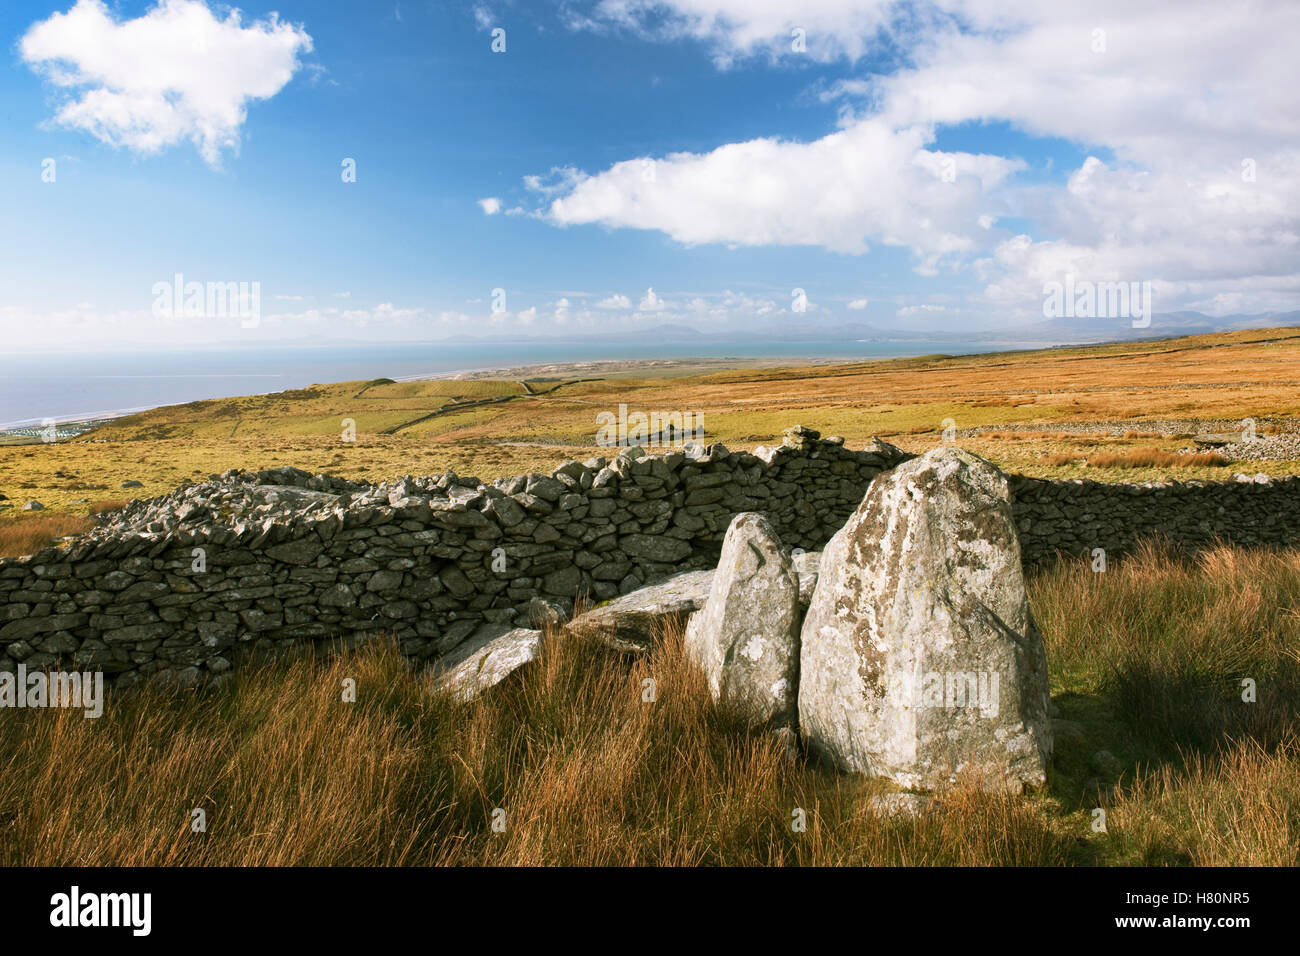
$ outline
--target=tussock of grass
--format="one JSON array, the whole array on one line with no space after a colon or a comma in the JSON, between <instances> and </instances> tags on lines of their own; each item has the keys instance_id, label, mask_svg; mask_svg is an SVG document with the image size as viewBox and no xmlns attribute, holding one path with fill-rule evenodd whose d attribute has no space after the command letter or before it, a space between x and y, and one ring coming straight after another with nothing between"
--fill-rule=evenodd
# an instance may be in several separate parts
<instances>
[{"instance_id":1,"label":"tussock of grass","mask_svg":"<svg viewBox=\"0 0 1300 956\"><path fill-rule=\"evenodd\" d=\"M1066 453L1059 453L1045 456L1041 461L1045 464L1056 467L1071 464L1077 460L1077 456Z\"/></svg>"},{"instance_id":2,"label":"tussock of grass","mask_svg":"<svg viewBox=\"0 0 1300 956\"><path fill-rule=\"evenodd\" d=\"M1229 459L1216 452L1184 453L1172 453L1157 449L1148 448L1119 453L1105 453L1093 455L1088 458L1089 467L1106 468L1188 467L1214 467L1225 466L1230 463Z\"/></svg>"},{"instance_id":3,"label":"tussock of grass","mask_svg":"<svg viewBox=\"0 0 1300 956\"><path fill-rule=\"evenodd\" d=\"M1107 851L1117 863L1193 863L1199 865L1300 863L1300 571L1300 550L1256 551L1219 547L1189 559L1148 543L1135 554L1097 574L1086 561L1066 561L1033 578L1031 592L1035 614L1047 638L1054 696L1066 716L1086 724L1087 742L1058 738L1054 788L1066 800L1073 793L1081 806L1113 805ZM1099 747L1111 750L1125 767L1118 789L1098 778L1088 759ZM1253 682L1255 700L1245 701L1247 679Z\"/></svg>"},{"instance_id":4,"label":"tussock of grass","mask_svg":"<svg viewBox=\"0 0 1300 956\"><path fill-rule=\"evenodd\" d=\"M1169 765L1140 772L1110 810L1110 826L1115 831L1121 862L1131 865L1264 866L1296 866L1300 859L1296 841L1300 836L1300 744L1293 738L1272 751L1252 741L1239 741L1218 759L1199 754L1191 756L1182 772Z\"/></svg>"},{"instance_id":5,"label":"tussock of grass","mask_svg":"<svg viewBox=\"0 0 1300 956\"><path fill-rule=\"evenodd\" d=\"M1095 573L1088 561L1064 561L1032 578L1031 597L1036 617L1049 638L1054 688L1067 692L1097 689L1107 692L1122 718L1155 748L1210 747L1223 738L1247 735L1274 743L1288 736L1300 713L1300 550L1250 550L1219 546L1188 559L1154 543L1146 543L1134 554ZM1256 704L1242 706L1240 681L1254 678L1260 693Z\"/></svg>"},{"instance_id":6,"label":"tussock of grass","mask_svg":"<svg viewBox=\"0 0 1300 956\"><path fill-rule=\"evenodd\" d=\"M24 515L0 522L0 557L18 556L31 554L58 542L62 537L87 532L95 526L95 522L87 517L63 514L37 514L30 516Z\"/></svg>"}]
</instances>

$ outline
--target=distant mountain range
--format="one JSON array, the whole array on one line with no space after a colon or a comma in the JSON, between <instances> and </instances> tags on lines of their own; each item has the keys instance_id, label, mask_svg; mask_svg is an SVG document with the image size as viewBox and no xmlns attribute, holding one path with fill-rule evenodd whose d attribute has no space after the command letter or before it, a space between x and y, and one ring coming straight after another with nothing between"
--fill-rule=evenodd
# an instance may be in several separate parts
<instances>
[{"instance_id":1,"label":"distant mountain range","mask_svg":"<svg viewBox=\"0 0 1300 956\"><path fill-rule=\"evenodd\" d=\"M1066 318L1041 320L1008 327L976 331L895 329L879 327L868 323L780 324L706 332L682 324L665 324L646 329L574 332L571 340L588 344L605 339L630 344L681 344L736 341L738 335L751 342L920 342L1020 346L1041 346L1153 339L1256 328L1300 326L1300 311L1212 316L1193 311L1154 314L1147 328L1134 328L1130 318ZM512 338L514 342L558 343L566 341L563 336L550 335ZM442 340L449 343L483 343L486 339L465 334Z\"/></svg>"},{"instance_id":2,"label":"distant mountain range","mask_svg":"<svg viewBox=\"0 0 1300 956\"><path fill-rule=\"evenodd\" d=\"M1278 312L1249 315L1209 316L1194 310L1155 314L1146 328L1133 328L1131 320L1126 318L1046 319L1023 325L977 333L962 338L983 342L1046 341L1065 344L1152 339L1259 328L1300 326L1300 311Z\"/></svg>"}]
</instances>

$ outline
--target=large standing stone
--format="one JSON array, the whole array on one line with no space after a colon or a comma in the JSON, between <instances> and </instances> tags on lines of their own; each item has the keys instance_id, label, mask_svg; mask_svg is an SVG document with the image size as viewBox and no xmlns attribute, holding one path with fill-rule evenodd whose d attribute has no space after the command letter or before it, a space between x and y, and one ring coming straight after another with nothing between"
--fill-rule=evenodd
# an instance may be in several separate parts
<instances>
[{"instance_id":1,"label":"large standing stone","mask_svg":"<svg viewBox=\"0 0 1300 956\"><path fill-rule=\"evenodd\" d=\"M685 654L704 671L714 700L725 699L745 710L755 722L779 726L791 726L796 719L800 628L799 579L769 522L757 513L742 513L734 518L725 537L719 561L705 607L690 617L685 638Z\"/></svg>"},{"instance_id":2,"label":"large standing stone","mask_svg":"<svg viewBox=\"0 0 1300 956\"><path fill-rule=\"evenodd\" d=\"M943 447L876 477L862 503L822 553L819 579L802 631L799 725L811 747L845 769L886 777L911 788L941 788L969 771L988 789L1014 789L1043 783L1051 749L1048 680L1044 648L1028 604L1006 476L984 459L957 449Z\"/></svg>"}]
</instances>

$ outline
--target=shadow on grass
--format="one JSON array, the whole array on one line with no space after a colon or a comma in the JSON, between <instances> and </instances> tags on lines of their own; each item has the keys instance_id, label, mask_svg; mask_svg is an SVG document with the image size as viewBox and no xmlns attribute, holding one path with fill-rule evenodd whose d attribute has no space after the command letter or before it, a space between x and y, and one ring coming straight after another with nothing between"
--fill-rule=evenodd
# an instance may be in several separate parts
<instances>
[{"instance_id":1,"label":"shadow on grass","mask_svg":"<svg viewBox=\"0 0 1300 956\"><path fill-rule=\"evenodd\" d=\"M1032 578L1034 610L1045 632L1059 718L1051 790L1065 805L1090 815L1097 807L1110 811L1108 855L1121 861L1151 865L1255 862L1292 865L1297 861L1295 812L1300 803L1300 552L1213 547L1197 555L1179 554L1157 543L1146 545L1105 573L1094 573L1086 561L1067 561ZM1258 846L1241 833L1231 847L1218 838L1226 831L1240 829L1247 818L1254 819Z\"/></svg>"}]
</instances>

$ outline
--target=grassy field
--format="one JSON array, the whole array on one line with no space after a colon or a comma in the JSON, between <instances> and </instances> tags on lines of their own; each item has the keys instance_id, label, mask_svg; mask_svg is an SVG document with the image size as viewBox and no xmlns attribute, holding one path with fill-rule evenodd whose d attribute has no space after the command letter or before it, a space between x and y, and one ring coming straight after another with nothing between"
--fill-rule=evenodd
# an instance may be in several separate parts
<instances>
[{"instance_id":1,"label":"grassy field","mask_svg":"<svg viewBox=\"0 0 1300 956\"><path fill-rule=\"evenodd\" d=\"M1151 437L1141 423L1162 418L1293 419L1300 411L1300 328L1218 334L1155 342L959 357L935 357L811 367L676 374L667 369L651 378L619 373L594 380L503 381L345 382L274 394L197 402L155 410L114 421L72 441L0 447L0 491L16 503L35 498L52 511L84 515L89 502L131 494L145 498L226 469L288 465L372 480L447 470L487 479L551 467L568 458L595 455L596 415L625 403L632 410L702 413L708 437L744 449L779 438L782 429L798 423L860 443L876 434L914 452L937 445L947 419L956 430L994 426L994 432L958 439L961 444L1012 471L1041 476L1136 480L1158 477L1225 478L1237 471L1289 474L1300 470L1298 461L1195 463L1185 459L1119 468L1098 467L1088 459L1144 451L1178 453L1187 439ZM1071 424L1099 420L1131 422L1129 435L1084 434ZM995 429L1025 424L1053 426L1042 435ZM345 419L355 423L356 442L343 441ZM144 487L124 494L120 485L138 479Z\"/></svg>"},{"instance_id":2,"label":"grassy field","mask_svg":"<svg viewBox=\"0 0 1300 956\"><path fill-rule=\"evenodd\" d=\"M430 696L429 682L383 643L326 660L280 661L216 692L142 691L112 698L98 721L67 711L10 711L0 741L0 865L526 864L1298 865L1300 846L1300 552L1265 554L1221 549L1189 564L1150 549L1098 575L1082 563L1066 563L1031 580L1031 598L1047 642L1054 702L1060 713L1052 775L1043 791L1012 798L959 789L918 820L878 818L867 803L883 786L784 757L780 744L712 703L701 676L683 662L680 634L670 633L644 658L628 658L593 644L553 636L549 655L469 706ZM1241 680L1249 676L1259 688L1256 702L1242 702ZM194 808L206 811L207 832L191 832ZM341 700L345 678L357 681L356 703ZM658 684L654 702L642 699L647 677ZM798 808L806 812L806 832L791 828ZM1095 808L1105 809L1106 831L1094 830ZM492 829L497 808L504 810L504 832Z\"/></svg>"}]
</instances>

